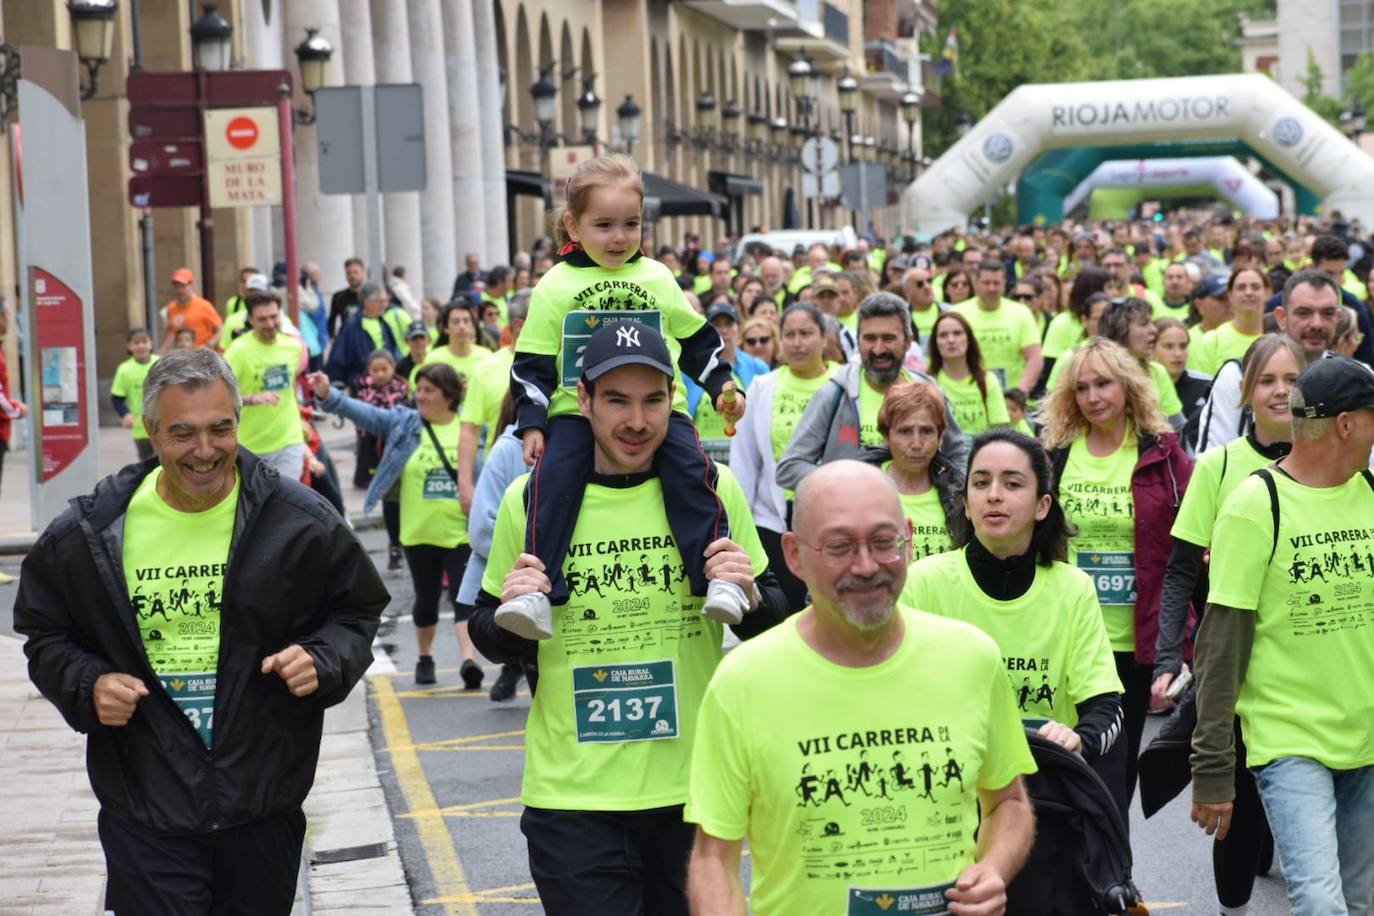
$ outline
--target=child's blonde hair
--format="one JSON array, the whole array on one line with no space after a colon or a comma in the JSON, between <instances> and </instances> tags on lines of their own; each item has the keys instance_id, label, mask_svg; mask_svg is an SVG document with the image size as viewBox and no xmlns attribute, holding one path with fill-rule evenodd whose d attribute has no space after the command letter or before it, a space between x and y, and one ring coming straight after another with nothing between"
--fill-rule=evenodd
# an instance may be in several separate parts
<instances>
[{"instance_id":1,"label":"child's blonde hair","mask_svg":"<svg viewBox=\"0 0 1374 916\"><path fill-rule=\"evenodd\" d=\"M555 212L553 229L556 245L559 250L572 241L565 224L566 216L576 221L587 208L592 191L601 187L622 183L629 184L638 195L642 204L644 193L643 182L639 168L633 159L623 154L611 153L580 162L566 184L566 202Z\"/></svg>"}]
</instances>

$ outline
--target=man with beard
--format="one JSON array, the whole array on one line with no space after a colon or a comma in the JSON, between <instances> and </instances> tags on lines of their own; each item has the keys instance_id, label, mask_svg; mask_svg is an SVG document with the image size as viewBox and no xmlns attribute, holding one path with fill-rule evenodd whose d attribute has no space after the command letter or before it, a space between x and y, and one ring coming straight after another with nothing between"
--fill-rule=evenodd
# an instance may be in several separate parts
<instances>
[{"instance_id":1,"label":"man with beard","mask_svg":"<svg viewBox=\"0 0 1374 916\"><path fill-rule=\"evenodd\" d=\"M699 826L689 868L689 894L693 913L745 913L740 861L743 839L749 836L752 861L751 910L759 915L868 912L900 900L923 912L1003 912L1006 889L1031 848L1034 817L1021 777L1035 770L997 648L984 633L967 624L897 606L910 558L910 530L893 483L878 468L843 460L817 471L798 488L792 530L782 538L787 564L809 586L813 606L733 652L717 668L700 709L685 819ZM796 803L799 773L845 771L871 757L884 759L903 749L926 760L946 754L943 769L931 766L924 793L910 781L893 785L893 799L911 816L882 819L828 791L811 811ZM900 854L870 857L862 876L845 873L854 850L884 847ZM895 696L920 699L894 705Z\"/></svg>"},{"instance_id":2,"label":"man with beard","mask_svg":"<svg viewBox=\"0 0 1374 916\"><path fill-rule=\"evenodd\" d=\"M894 294L882 292L867 297L859 307L859 361L845 364L811 398L777 467L777 481L783 488L794 489L819 465L845 458L858 458L862 446L879 446L884 443L877 426L877 416L887 391L900 380L935 382L929 376L902 368L912 337L911 317L904 299ZM970 446L951 411L946 410L947 427L940 451L955 467L962 467Z\"/></svg>"},{"instance_id":3,"label":"man with beard","mask_svg":"<svg viewBox=\"0 0 1374 916\"><path fill-rule=\"evenodd\" d=\"M1330 275L1320 270L1304 269L1293 274L1285 284L1280 296L1282 302L1273 310L1280 331L1298 342L1308 363L1328 355L1333 339L1341 302L1339 289ZM1243 372L1241 362L1232 360L1222 365L1218 371L1209 397L1199 416L1199 437L1197 452L1223 445L1244 434L1247 413L1240 404L1241 381Z\"/></svg>"}]
</instances>

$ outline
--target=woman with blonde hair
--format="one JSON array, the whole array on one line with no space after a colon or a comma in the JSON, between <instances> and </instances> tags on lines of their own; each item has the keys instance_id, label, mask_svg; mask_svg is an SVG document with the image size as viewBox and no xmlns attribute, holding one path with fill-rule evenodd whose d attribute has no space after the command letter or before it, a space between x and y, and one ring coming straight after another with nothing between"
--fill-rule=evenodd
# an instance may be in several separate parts
<instances>
[{"instance_id":1,"label":"woman with blonde hair","mask_svg":"<svg viewBox=\"0 0 1374 916\"><path fill-rule=\"evenodd\" d=\"M1127 740L1119 780L1109 780L1125 819L1134 788L1140 739L1149 702L1163 578L1172 547L1170 532L1192 472L1192 463L1158 405L1153 384L1138 361L1124 346L1096 337L1070 355L1068 368L1052 389L1042 414L1043 438L1054 465L1057 496L1077 534L1070 539L1069 563L1085 571L1093 580L1124 691L1123 706Z\"/></svg>"},{"instance_id":2,"label":"woman with blonde hair","mask_svg":"<svg viewBox=\"0 0 1374 916\"><path fill-rule=\"evenodd\" d=\"M764 317L753 317L744 321L740 333L740 343L743 350L750 355L766 363L769 369L776 369L780 364L780 333L774 321Z\"/></svg>"}]
</instances>

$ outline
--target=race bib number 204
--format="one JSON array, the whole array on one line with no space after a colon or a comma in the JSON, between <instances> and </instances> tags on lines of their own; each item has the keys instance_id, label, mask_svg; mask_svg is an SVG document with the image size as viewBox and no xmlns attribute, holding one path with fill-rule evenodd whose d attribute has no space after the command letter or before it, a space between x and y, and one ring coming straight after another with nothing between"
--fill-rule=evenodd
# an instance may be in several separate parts
<instances>
[{"instance_id":1,"label":"race bib number 204","mask_svg":"<svg viewBox=\"0 0 1374 916\"><path fill-rule=\"evenodd\" d=\"M678 716L674 661L666 660L636 663L581 666L573 669L573 698L579 743L616 743L673 738L678 736Z\"/></svg>"}]
</instances>

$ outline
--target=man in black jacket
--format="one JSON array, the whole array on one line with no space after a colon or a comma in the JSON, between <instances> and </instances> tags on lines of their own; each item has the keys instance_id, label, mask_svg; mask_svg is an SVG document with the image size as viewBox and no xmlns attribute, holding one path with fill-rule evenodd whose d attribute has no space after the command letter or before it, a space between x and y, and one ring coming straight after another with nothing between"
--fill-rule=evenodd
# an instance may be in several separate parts
<instances>
[{"instance_id":1,"label":"man in black jacket","mask_svg":"<svg viewBox=\"0 0 1374 916\"><path fill-rule=\"evenodd\" d=\"M285 915L291 911L306 819L300 807L313 782L325 708L343 700L371 663L371 642L389 596L368 557L336 512L321 497L237 446L240 399L234 375L219 354L203 349L174 351L158 362L144 384L144 420L158 456L104 479L49 526L24 561L14 615L17 632L25 635L30 677L74 729L88 735L88 775L101 807L98 824L108 870L106 908L118 914L236 912Z\"/></svg>"}]
</instances>

